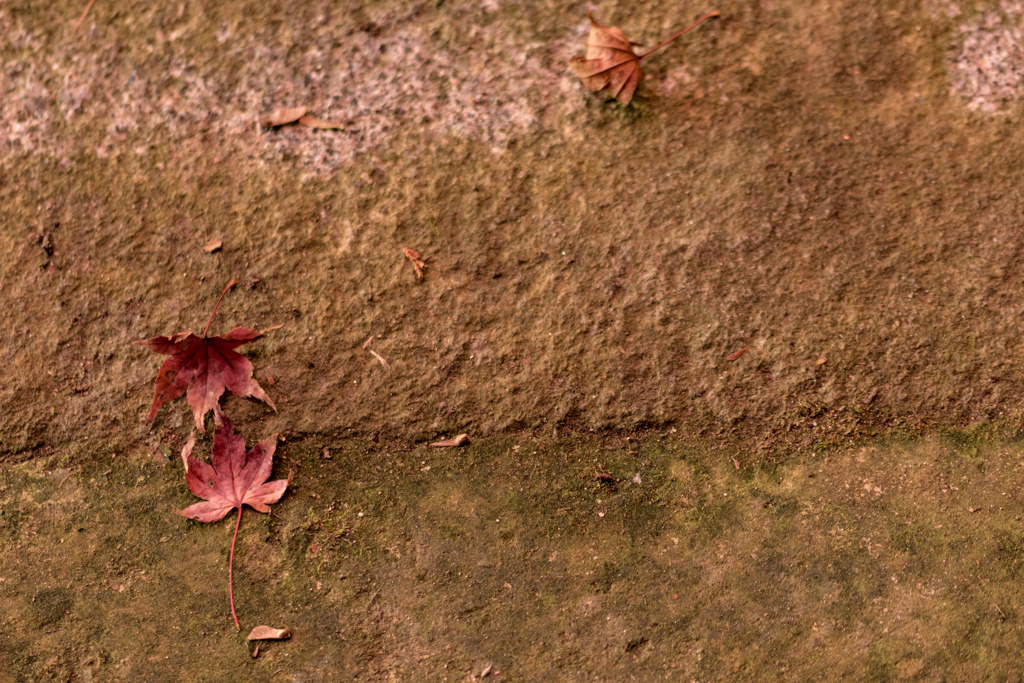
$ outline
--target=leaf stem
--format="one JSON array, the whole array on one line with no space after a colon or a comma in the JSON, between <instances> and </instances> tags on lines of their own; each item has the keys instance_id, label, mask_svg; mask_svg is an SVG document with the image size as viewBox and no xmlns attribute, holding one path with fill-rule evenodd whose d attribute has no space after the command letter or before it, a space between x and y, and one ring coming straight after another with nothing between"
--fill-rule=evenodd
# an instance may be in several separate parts
<instances>
[{"instance_id":1,"label":"leaf stem","mask_svg":"<svg viewBox=\"0 0 1024 683\"><path fill-rule=\"evenodd\" d=\"M210 326L217 310L222 300L229 290L237 284L237 280L232 279L218 299L211 313L203 333L203 337L206 338Z\"/></svg>"},{"instance_id":2,"label":"leaf stem","mask_svg":"<svg viewBox=\"0 0 1024 683\"><path fill-rule=\"evenodd\" d=\"M78 21L76 23L73 29L73 33L77 33L78 30L84 21L95 1L96 0L90 0L86 6L86 7Z\"/></svg>"},{"instance_id":3,"label":"leaf stem","mask_svg":"<svg viewBox=\"0 0 1024 683\"><path fill-rule=\"evenodd\" d=\"M639 57L639 61L643 61L647 57L654 52L660 49L681 36L695 28L705 21L711 18L720 16L719 11L712 11L699 19L694 23L681 31L660 43L645 54Z\"/></svg>"},{"instance_id":4,"label":"leaf stem","mask_svg":"<svg viewBox=\"0 0 1024 683\"><path fill-rule=\"evenodd\" d=\"M233 596L233 559L238 532L242 515L242 505L238 506L238 515L232 541L229 559L229 596L231 607L232 616L238 630L242 629L236 614Z\"/></svg>"}]
</instances>

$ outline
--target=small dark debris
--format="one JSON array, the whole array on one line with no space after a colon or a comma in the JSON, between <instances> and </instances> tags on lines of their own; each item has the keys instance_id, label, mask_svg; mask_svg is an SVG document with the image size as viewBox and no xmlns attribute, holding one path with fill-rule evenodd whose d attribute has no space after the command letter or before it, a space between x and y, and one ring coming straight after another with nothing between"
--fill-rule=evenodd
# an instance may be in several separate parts
<instances>
[{"instance_id":1,"label":"small dark debris","mask_svg":"<svg viewBox=\"0 0 1024 683\"><path fill-rule=\"evenodd\" d=\"M366 33L372 37L379 37L384 29L374 22L370 21L361 25L359 28L360 31Z\"/></svg>"},{"instance_id":2,"label":"small dark debris","mask_svg":"<svg viewBox=\"0 0 1024 683\"><path fill-rule=\"evenodd\" d=\"M614 492L617 490L617 480L610 474L603 471L596 472L595 478L601 486L606 487L609 491Z\"/></svg>"},{"instance_id":3,"label":"small dark debris","mask_svg":"<svg viewBox=\"0 0 1024 683\"><path fill-rule=\"evenodd\" d=\"M650 641L645 637L641 637L636 639L631 640L626 644L625 648L626 652L632 652L644 646Z\"/></svg>"}]
</instances>

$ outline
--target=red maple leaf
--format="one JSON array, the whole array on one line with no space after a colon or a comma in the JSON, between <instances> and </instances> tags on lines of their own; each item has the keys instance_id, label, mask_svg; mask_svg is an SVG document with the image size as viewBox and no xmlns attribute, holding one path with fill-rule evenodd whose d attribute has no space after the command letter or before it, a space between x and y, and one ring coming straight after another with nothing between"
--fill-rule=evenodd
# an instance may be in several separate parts
<instances>
[{"instance_id":1,"label":"red maple leaf","mask_svg":"<svg viewBox=\"0 0 1024 683\"><path fill-rule=\"evenodd\" d=\"M197 429L204 431L204 415L215 406L226 388L237 396L259 398L276 411L276 407L253 377L253 363L233 349L258 339L266 332L281 327L276 326L262 332L243 327L236 327L222 337L210 337L206 336L220 302L236 281L232 280L217 301L201 338L188 331L168 337L161 336L133 343L170 357L160 367L155 383L155 394L147 420L152 422L163 404L188 392L187 399L193 410Z\"/></svg>"},{"instance_id":2,"label":"red maple leaf","mask_svg":"<svg viewBox=\"0 0 1024 683\"><path fill-rule=\"evenodd\" d=\"M229 559L229 593L232 615L239 629L240 625L235 610L233 595L233 558L243 506L248 505L260 512L268 513L270 504L276 503L282 496L290 482L291 478L267 482L272 470L272 461L279 435L275 434L260 442L246 453L244 439L234 431L233 426L223 413L218 404L214 402L215 429L210 464L192 457L191 452L194 445L194 433L181 453L186 469L186 482L190 491L204 500L178 512L184 516L205 523L220 521L234 508L239 509Z\"/></svg>"}]
</instances>

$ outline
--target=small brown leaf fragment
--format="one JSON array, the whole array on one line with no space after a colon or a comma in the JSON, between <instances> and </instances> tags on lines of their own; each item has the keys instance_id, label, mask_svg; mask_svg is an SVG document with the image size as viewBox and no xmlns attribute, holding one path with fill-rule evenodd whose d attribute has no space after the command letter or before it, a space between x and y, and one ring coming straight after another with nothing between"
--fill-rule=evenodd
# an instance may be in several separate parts
<instances>
[{"instance_id":1,"label":"small brown leaf fragment","mask_svg":"<svg viewBox=\"0 0 1024 683\"><path fill-rule=\"evenodd\" d=\"M426 268L426 264L421 259L421 255L416 251L412 249L403 247L402 251L406 257L410 260L415 270L418 279L423 279L423 269Z\"/></svg>"},{"instance_id":2,"label":"small brown leaf fragment","mask_svg":"<svg viewBox=\"0 0 1024 683\"><path fill-rule=\"evenodd\" d=\"M375 357L385 368L385 369L390 370L390 366L388 362L382 356L372 349L368 349L369 353Z\"/></svg>"},{"instance_id":3,"label":"small brown leaf fragment","mask_svg":"<svg viewBox=\"0 0 1024 683\"><path fill-rule=\"evenodd\" d=\"M821 357L816 361L816 365L819 366L824 365L829 360L825 357Z\"/></svg>"},{"instance_id":4,"label":"small brown leaf fragment","mask_svg":"<svg viewBox=\"0 0 1024 683\"><path fill-rule=\"evenodd\" d=\"M732 353L726 357L726 361L734 361L738 359L742 356L749 350L750 346L748 345L743 348L737 351Z\"/></svg>"},{"instance_id":5,"label":"small brown leaf fragment","mask_svg":"<svg viewBox=\"0 0 1024 683\"><path fill-rule=\"evenodd\" d=\"M341 130L345 128L344 124L337 123L320 119L310 116L303 115L296 121L301 125L315 129L336 130Z\"/></svg>"},{"instance_id":6,"label":"small brown leaf fragment","mask_svg":"<svg viewBox=\"0 0 1024 683\"><path fill-rule=\"evenodd\" d=\"M254 628L247 637L249 641L264 640L282 640L292 638L292 633L289 628L278 629L265 625L261 625Z\"/></svg>"},{"instance_id":7,"label":"small brown leaf fragment","mask_svg":"<svg viewBox=\"0 0 1024 683\"><path fill-rule=\"evenodd\" d=\"M259 653L259 646L257 645L254 650L252 654L252 658L257 658Z\"/></svg>"},{"instance_id":8,"label":"small brown leaf fragment","mask_svg":"<svg viewBox=\"0 0 1024 683\"><path fill-rule=\"evenodd\" d=\"M596 91L607 90L609 95L625 105L629 104L635 91L643 77L640 58L634 51L632 44L619 27L604 26L599 23L588 13L591 25L585 56L572 58L570 63L574 71L588 89Z\"/></svg>"},{"instance_id":9,"label":"small brown leaf fragment","mask_svg":"<svg viewBox=\"0 0 1024 683\"><path fill-rule=\"evenodd\" d=\"M620 28L601 25L588 13L591 24L591 29L588 37L586 55L572 58L570 64L576 74L589 90L604 91L624 105L628 105L643 77L642 62L651 54L710 18L720 15L715 11L707 14L691 25L642 55L637 55L631 42Z\"/></svg>"},{"instance_id":10,"label":"small brown leaf fragment","mask_svg":"<svg viewBox=\"0 0 1024 683\"><path fill-rule=\"evenodd\" d=\"M261 125L270 128L282 126L288 124L297 122L305 115L308 110L305 106L295 108L283 108L276 110L269 115L260 120Z\"/></svg>"},{"instance_id":11,"label":"small brown leaf fragment","mask_svg":"<svg viewBox=\"0 0 1024 683\"><path fill-rule=\"evenodd\" d=\"M467 434L461 434L453 438L433 443L430 444L430 447L435 447L439 448L444 447L461 447L469 444L470 440Z\"/></svg>"},{"instance_id":12,"label":"small brown leaf fragment","mask_svg":"<svg viewBox=\"0 0 1024 683\"><path fill-rule=\"evenodd\" d=\"M188 460L194 448L196 439L195 431L193 431L183 447L181 452L181 456L184 466L185 472L188 473Z\"/></svg>"},{"instance_id":13,"label":"small brown leaf fragment","mask_svg":"<svg viewBox=\"0 0 1024 683\"><path fill-rule=\"evenodd\" d=\"M222 240L215 238L208 240L204 245L204 250L208 253L214 253L222 248Z\"/></svg>"}]
</instances>

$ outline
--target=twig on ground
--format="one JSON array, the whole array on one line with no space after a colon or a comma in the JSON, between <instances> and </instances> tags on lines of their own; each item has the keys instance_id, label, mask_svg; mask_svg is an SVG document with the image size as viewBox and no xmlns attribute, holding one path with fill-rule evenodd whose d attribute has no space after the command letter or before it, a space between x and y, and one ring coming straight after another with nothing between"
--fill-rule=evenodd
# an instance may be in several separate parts
<instances>
[{"instance_id":1,"label":"twig on ground","mask_svg":"<svg viewBox=\"0 0 1024 683\"><path fill-rule=\"evenodd\" d=\"M73 33L76 33L79 29L93 5L96 0L89 0L81 16L75 25L73 29Z\"/></svg>"}]
</instances>

